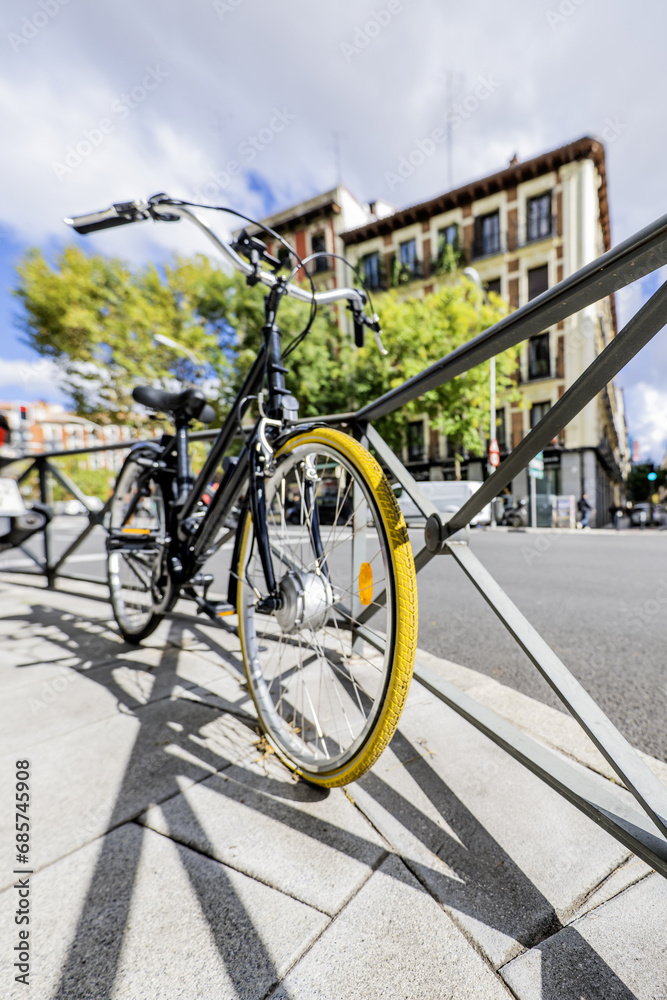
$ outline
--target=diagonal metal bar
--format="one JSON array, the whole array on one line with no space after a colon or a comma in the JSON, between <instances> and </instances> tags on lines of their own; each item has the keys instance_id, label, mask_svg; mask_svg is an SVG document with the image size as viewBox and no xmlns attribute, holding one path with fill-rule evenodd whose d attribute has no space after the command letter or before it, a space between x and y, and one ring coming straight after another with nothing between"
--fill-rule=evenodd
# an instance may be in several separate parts
<instances>
[{"instance_id":1,"label":"diagonal metal bar","mask_svg":"<svg viewBox=\"0 0 667 1000\"><path fill-rule=\"evenodd\" d=\"M494 742L637 855L654 869L667 877L667 844L651 821L622 798L617 789L612 789L606 780L568 761L542 745L426 667L417 662L414 672L415 679Z\"/></svg>"},{"instance_id":2,"label":"diagonal metal bar","mask_svg":"<svg viewBox=\"0 0 667 1000\"><path fill-rule=\"evenodd\" d=\"M467 546L459 542L449 542L448 547L463 570L513 637L594 743L664 836L667 836L667 790L602 711L596 703L514 604Z\"/></svg>"},{"instance_id":3,"label":"diagonal metal bar","mask_svg":"<svg viewBox=\"0 0 667 1000\"><path fill-rule=\"evenodd\" d=\"M34 470L37 466L37 462L33 460L30 464L18 478L17 482L20 486ZM2 463L7 465L12 464L11 460L6 463ZM14 459L14 461L18 461L21 459Z\"/></svg>"},{"instance_id":4,"label":"diagonal metal bar","mask_svg":"<svg viewBox=\"0 0 667 1000\"><path fill-rule=\"evenodd\" d=\"M65 472L47 460L44 464L54 478L81 503L85 507L86 511L91 512L88 502L88 498Z\"/></svg>"},{"instance_id":5,"label":"diagonal metal bar","mask_svg":"<svg viewBox=\"0 0 667 1000\"><path fill-rule=\"evenodd\" d=\"M397 479L426 519L433 515L440 516L434 503L422 493L417 482L377 431L372 425L368 424L364 428L368 441L382 462Z\"/></svg>"},{"instance_id":6,"label":"diagonal metal bar","mask_svg":"<svg viewBox=\"0 0 667 1000\"><path fill-rule=\"evenodd\" d=\"M665 282L538 423L484 483L447 523L443 530L447 537L464 526L512 480L538 452L542 450L584 406L600 392L635 354L661 330L667 321L667 282Z\"/></svg>"},{"instance_id":7,"label":"diagonal metal bar","mask_svg":"<svg viewBox=\"0 0 667 1000\"><path fill-rule=\"evenodd\" d=\"M59 557L53 567L53 573L60 575L59 570L60 566L64 563L83 542L96 526L101 525L104 515L109 508L113 498L113 494L107 501L101 511L92 515L91 519L86 527L83 531L66 549Z\"/></svg>"},{"instance_id":8,"label":"diagonal metal bar","mask_svg":"<svg viewBox=\"0 0 667 1000\"><path fill-rule=\"evenodd\" d=\"M667 263L667 215L658 220L537 297L471 340L393 390L363 407L356 414L356 420L376 420L457 376L593 303Z\"/></svg>"},{"instance_id":9,"label":"diagonal metal bar","mask_svg":"<svg viewBox=\"0 0 667 1000\"><path fill-rule=\"evenodd\" d=\"M32 560L43 572L45 567L43 560L41 560L24 545L20 545L19 548L21 552Z\"/></svg>"}]
</instances>

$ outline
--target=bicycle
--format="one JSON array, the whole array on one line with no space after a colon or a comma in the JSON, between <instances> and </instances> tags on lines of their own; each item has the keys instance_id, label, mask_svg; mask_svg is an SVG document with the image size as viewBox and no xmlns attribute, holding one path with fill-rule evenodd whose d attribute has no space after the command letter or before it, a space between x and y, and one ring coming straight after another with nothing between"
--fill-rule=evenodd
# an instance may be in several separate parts
<instances>
[{"instance_id":1,"label":"bicycle","mask_svg":"<svg viewBox=\"0 0 667 1000\"><path fill-rule=\"evenodd\" d=\"M119 474L110 505L107 546L108 579L114 615L124 639L137 643L151 634L181 595L194 600L199 611L214 620L236 613L246 679L262 729L278 756L304 779L323 786L343 785L359 778L378 759L394 732L410 686L416 646L416 575L407 530L395 496L378 462L357 439L318 420L298 421L298 402L288 390L277 311L285 294L311 304L310 322L296 340L306 335L319 305L346 299L352 312L356 344L363 343L364 326L371 328L381 347L379 318L366 316L367 294L356 288L310 291L291 280L304 262L290 249L298 263L289 278L278 273L284 263L270 254L265 243L245 230L232 244L220 239L194 208L207 208L159 194L142 201L115 204L108 210L64 220L81 234L150 219L173 222L185 217L196 224L251 285L267 285L262 345L196 479L192 475L188 449L189 427L194 418L209 424L215 415L202 392L192 387L176 394L148 386L134 388L134 400L173 417L175 432L159 442L140 443L131 450ZM212 575L201 572L207 560L232 537L234 541L226 602L207 598ZM258 412L249 431L241 423L254 402ZM241 432L241 453L232 456L231 445Z\"/></svg>"}]
</instances>

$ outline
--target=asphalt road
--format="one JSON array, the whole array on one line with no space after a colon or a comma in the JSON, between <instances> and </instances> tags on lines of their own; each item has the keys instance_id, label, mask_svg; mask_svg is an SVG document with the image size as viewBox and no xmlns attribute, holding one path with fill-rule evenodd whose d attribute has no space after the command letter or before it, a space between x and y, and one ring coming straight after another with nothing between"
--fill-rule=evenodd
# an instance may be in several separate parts
<instances>
[{"instance_id":1,"label":"asphalt road","mask_svg":"<svg viewBox=\"0 0 667 1000\"><path fill-rule=\"evenodd\" d=\"M478 558L627 738L647 753L667 761L667 531L651 531L555 533L501 532L472 531L471 546ZM528 695L560 709L560 702L451 556L439 556L419 573L419 645L432 653L476 669Z\"/></svg>"},{"instance_id":2,"label":"asphalt road","mask_svg":"<svg viewBox=\"0 0 667 1000\"><path fill-rule=\"evenodd\" d=\"M667 760L667 531L580 532L575 534L486 531L477 529L471 533L471 549L629 740L649 754ZM517 646L451 556L438 556L419 573L419 646L435 654L476 669L528 695L559 709L562 705L522 651ZM69 571L104 579L103 533L97 528L70 562ZM54 550L58 554L85 525L85 519L59 517L53 524ZM229 544L210 567L222 582L231 554ZM1 555L0 564L9 562L29 565L21 553L11 552ZM418 530L410 532L414 548L421 547L423 534ZM222 583L213 589L224 594Z\"/></svg>"}]
</instances>

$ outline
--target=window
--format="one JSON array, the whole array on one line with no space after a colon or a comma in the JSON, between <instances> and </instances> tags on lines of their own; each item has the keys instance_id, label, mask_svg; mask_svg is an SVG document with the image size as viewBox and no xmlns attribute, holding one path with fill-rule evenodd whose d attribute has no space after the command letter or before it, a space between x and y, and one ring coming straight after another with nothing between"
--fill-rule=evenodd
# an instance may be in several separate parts
<instances>
[{"instance_id":1,"label":"window","mask_svg":"<svg viewBox=\"0 0 667 1000\"><path fill-rule=\"evenodd\" d=\"M531 408L530 416L531 420L531 429L535 427L539 421L543 418L551 407L550 402L546 401L544 402L534 403Z\"/></svg>"},{"instance_id":2,"label":"window","mask_svg":"<svg viewBox=\"0 0 667 1000\"><path fill-rule=\"evenodd\" d=\"M424 460L424 427L422 421L408 423L407 434L407 443L408 461L413 462Z\"/></svg>"},{"instance_id":3,"label":"window","mask_svg":"<svg viewBox=\"0 0 667 1000\"><path fill-rule=\"evenodd\" d=\"M478 216L475 220L475 256L482 256L500 252L500 227L499 212L498 211L482 216Z\"/></svg>"},{"instance_id":4,"label":"window","mask_svg":"<svg viewBox=\"0 0 667 1000\"><path fill-rule=\"evenodd\" d=\"M323 233L313 234L311 242L312 248L312 253L326 253L326 245L325 238ZM327 257L317 257L312 263L314 272L328 271L330 267L329 260Z\"/></svg>"},{"instance_id":5,"label":"window","mask_svg":"<svg viewBox=\"0 0 667 1000\"><path fill-rule=\"evenodd\" d=\"M551 373L550 358L550 351L549 334L545 333L529 338L529 344L528 375L529 379L536 379L549 377Z\"/></svg>"},{"instance_id":6,"label":"window","mask_svg":"<svg viewBox=\"0 0 667 1000\"><path fill-rule=\"evenodd\" d=\"M446 245L454 246L457 241L458 235L458 228L457 224L453 223L438 231L438 249L440 253Z\"/></svg>"},{"instance_id":7,"label":"window","mask_svg":"<svg viewBox=\"0 0 667 1000\"><path fill-rule=\"evenodd\" d=\"M379 252L374 252L364 256L362 264L362 270L366 284L371 290L378 289L380 285L380 267Z\"/></svg>"},{"instance_id":8,"label":"window","mask_svg":"<svg viewBox=\"0 0 667 1000\"><path fill-rule=\"evenodd\" d=\"M528 271L528 299L531 300L548 289L548 265L546 264Z\"/></svg>"},{"instance_id":9,"label":"window","mask_svg":"<svg viewBox=\"0 0 667 1000\"><path fill-rule=\"evenodd\" d=\"M401 266L409 270L410 273L414 272L417 259L416 244L416 239L412 239L399 244L399 259Z\"/></svg>"},{"instance_id":10,"label":"window","mask_svg":"<svg viewBox=\"0 0 667 1000\"><path fill-rule=\"evenodd\" d=\"M489 293L494 293L500 296L501 292L501 281L500 277L495 279L492 279L484 283L484 286L488 294Z\"/></svg>"},{"instance_id":11,"label":"window","mask_svg":"<svg viewBox=\"0 0 667 1000\"><path fill-rule=\"evenodd\" d=\"M541 239L550 236L552 232L552 225L551 192L547 192L527 200L526 228L526 240L531 241Z\"/></svg>"}]
</instances>

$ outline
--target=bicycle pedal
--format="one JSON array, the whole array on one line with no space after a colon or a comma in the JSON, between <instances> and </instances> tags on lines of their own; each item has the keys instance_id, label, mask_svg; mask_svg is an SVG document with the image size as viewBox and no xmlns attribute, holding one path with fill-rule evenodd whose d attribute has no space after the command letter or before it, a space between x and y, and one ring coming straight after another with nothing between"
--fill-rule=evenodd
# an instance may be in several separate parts
<instances>
[{"instance_id":1,"label":"bicycle pedal","mask_svg":"<svg viewBox=\"0 0 667 1000\"><path fill-rule=\"evenodd\" d=\"M210 613L214 617L221 618L236 614L236 608L227 602L218 602L217 604L209 603Z\"/></svg>"}]
</instances>

